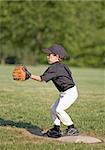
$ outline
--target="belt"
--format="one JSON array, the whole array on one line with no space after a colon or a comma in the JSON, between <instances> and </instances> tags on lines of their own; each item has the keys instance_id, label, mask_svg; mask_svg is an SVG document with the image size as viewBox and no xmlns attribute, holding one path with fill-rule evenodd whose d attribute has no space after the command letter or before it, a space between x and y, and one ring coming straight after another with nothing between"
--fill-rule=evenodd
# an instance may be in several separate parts
<instances>
[{"instance_id":1,"label":"belt","mask_svg":"<svg viewBox=\"0 0 105 150\"><path fill-rule=\"evenodd\" d=\"M74 87L76 85L73 85L69 87L68 88L61 91L61 92L65 92L65 91Z\"/></svg>"}]
</instances>

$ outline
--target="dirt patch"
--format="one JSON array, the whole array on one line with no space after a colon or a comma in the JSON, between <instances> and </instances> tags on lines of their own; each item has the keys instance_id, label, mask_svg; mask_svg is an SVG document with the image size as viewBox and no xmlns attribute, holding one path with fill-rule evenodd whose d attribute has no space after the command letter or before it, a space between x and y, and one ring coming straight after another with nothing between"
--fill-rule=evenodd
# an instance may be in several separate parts
<instances>
[{"instance_id":1,"label":"dirt patch","mask_svg":"<svg viewBox=\"0 0 105 150\"><path fill-rule=\"evenodd\" d=\"M42 129L38 128L40 127L34 128L15 128L7 126L5 127L8 131L9 130L14 133L17 132L18 132L18 135L16 136L20 136L23 141L24 142L39 143L39 142L44 143L46 140L46 143L53 142L60 142L61 144L61 142L65 143L63 142L76 143L90 143L88 144L95 143L104 143L105 141L105 139L99 138L99 139L94 136L90 136L85 134L85 135L72 136L68 136L57 138L55 138L43 137L42 133ZM4 128L3 126L2 128Z\"/></svg>"},{"instance_id":2,"label":"dirt patch","mask_svg":"<svg viewBox=\"0 0 105 150\"><path fill-rule=\"evenodd\" d=\"M56 139L47 137L45 138L49 140L53 140L53 139L57 141L65 142L76 143L101 143L102 142L101 139L99 139L93 136L81 135L77 135L79 136L68 136L57 138ZM26 130L28 131L32 134L36 136L40 136L44 138L46 137L43 137L42 130L39 128L36 129L30 129Z\"/></svg>"}]
</instances>

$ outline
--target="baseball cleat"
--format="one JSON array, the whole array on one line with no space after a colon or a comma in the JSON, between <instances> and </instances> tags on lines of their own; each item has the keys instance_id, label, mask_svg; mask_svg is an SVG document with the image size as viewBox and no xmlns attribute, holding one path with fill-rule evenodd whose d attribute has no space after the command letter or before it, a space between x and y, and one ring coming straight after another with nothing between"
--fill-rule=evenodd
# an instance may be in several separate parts
<instances>
[{"instance_id":1,"label":"baseball cleat","mask_svg":"<svg viewBox=\"0 0 105 150\"><path fill-rule=\"evenodd\" d=\"M69 128L71 129L67 129L62 132L62 136L75 136L79 135L79 133L78 129L74 128Z\"/></svg>"},{"instance_id":2,"label":"baseball cleat","mask_svg":"<svg viewBox=\"0 0 105 150\"><path fill-rule=\"evenodd\" d=\"M61 137L61 131L60 130L58 131L54 130L54 128L50 129L46 132L47 136L53 138L57 138Z\"/></svg>"}]
</instances>

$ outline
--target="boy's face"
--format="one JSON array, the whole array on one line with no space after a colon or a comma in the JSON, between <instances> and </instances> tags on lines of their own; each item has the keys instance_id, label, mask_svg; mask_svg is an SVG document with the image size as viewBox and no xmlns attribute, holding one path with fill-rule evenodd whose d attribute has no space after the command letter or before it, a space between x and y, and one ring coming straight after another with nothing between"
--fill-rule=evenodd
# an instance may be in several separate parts
<instances>
[{"instance_id":1,"label":"boy's face","mask_svg":"<svg viewBox=\"0 0 105 150\"><path fill-rule=\"evenodd\" d=\"M54 54L48 54L47 57L48 63L51 64L55 62L59 61L59 56Z\"/></svg>"}]
</instances>

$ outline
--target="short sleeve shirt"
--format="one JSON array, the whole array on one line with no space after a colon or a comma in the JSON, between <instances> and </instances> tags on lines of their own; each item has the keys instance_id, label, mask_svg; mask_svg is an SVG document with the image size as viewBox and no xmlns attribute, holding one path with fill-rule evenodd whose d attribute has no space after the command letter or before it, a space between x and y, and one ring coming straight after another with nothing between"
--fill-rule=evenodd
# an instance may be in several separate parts
<instances>
[{"instance_id":1,"label":"short sleeve shirt","mask_svg":"<svg viewBox=\"0 0 105 150\"><path fill-rule=\"evenodd\" d=\"M60 92L63 92L70 88L72 88L75 84L73 80L71 71L70 70L67 65L63 64L59 62L54 62L56 63L51 64L44 73L40 76L42 80L47 82L51 80L52 80L54 84Z\"/></svg>"}]
</instances>

